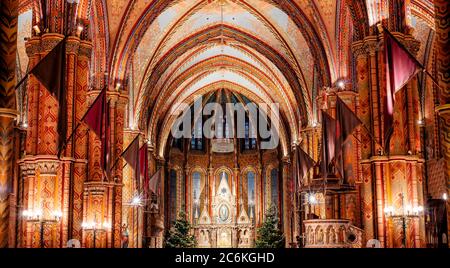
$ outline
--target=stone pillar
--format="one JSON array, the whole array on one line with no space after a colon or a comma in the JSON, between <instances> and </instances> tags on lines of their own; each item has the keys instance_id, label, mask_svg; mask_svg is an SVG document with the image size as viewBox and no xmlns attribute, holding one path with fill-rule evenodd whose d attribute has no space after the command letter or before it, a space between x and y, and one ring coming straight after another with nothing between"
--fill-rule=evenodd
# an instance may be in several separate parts
<instances>
[{"instance_id":1,"label":"stone pillar","mask_svg":"<svg viewBox=\"0 0 450 268\"><path fill-rule=\"evenodd\" d=\"M45 246L64 247L69 239L76 239L81 240L81 225L83 218L82 208L83 204L82 195L84 182L88 176L88 152L87 127L82 124L68 142L66 148L62 151L61 160L57 159L59 144L59 138L57 134L58 102L34 77L30 76L27 86L29 103L28 108L29 123L27 128L26 151L26 156L21 162L25 164L32 162L36 163L36 168L50 160L59 163L55 179L52 199L54 204L58 204L58 210L63 213L60 222L61 229L57 234L57 243L50 244L46 242ZM67 103L67 122L68 126L66 136L70 137L86 111L88 106L86 99L89 79L89 66L92 44L88 41L81 40L77 37L69 36L66 40L66 83L65 88ZM34 66L52 49L62 40L63 36L59 34L50 33L30 38L26 43L27 53L30 59L30 66ZM44 198L43 193L27 186L31 181L35 185L43 184L47 185L50 176L42 176L35 172L37 175L31 178L23 178L28 181L23 188L24 196L33 195L34 200ZM41 204L23 203L24 209L32 210L41 209ZM25 238L23 246L36 246L36 244L30 244ZM52 235L45 231L44 236ZM44 237L46 241L53 238ZM28 202L25 197L22 202Z\"/></svg>"},{"instance_id":2,"label":"stone pillar","mask_svg":"<svg viewBox=\"0 0 450 268\"><path fill-rule=\"evenodd\" d=\"M68 200L69 202L69 228L68 239L77 239L81 242L83 213L82 209L83 205L83 183L87 180L88 174L88 149L89 129L85 124L81 124L74 136L74 140L69 140L67 147L66 155L73 163L70 169L70 184L71 186ZM88 109L87 97L90 74L89 70L92 47L92 43L83 40L79 40L78 56L75 62L75 72L74 77L76 78L75 87L73 111L75 123L71 125L74 127L78 124ZM75 38L70 38L76 42L78 41ZM73 143L78 144L72 148Z\"/></svg>"},{"instance_id":3,"label":"stone pillar","mask_svg":"<svg viewBox=\"0 0 450 268\"><path fill-rule=\"evenodd\" d=\"M121 234L122 222L122 180L123 174L122 170L123 164L120 158L111 173L109 178L105 177L100 163L100 153L101 143L99 138L95 133L89 132L89 175L84 185L83 216L83 222L90 224L96 224L102 227L100 231L96 231L96 236L95 245L93 240L94 232L91 228L84 228L83 237L83 246L88 247L97 247L120 248L122 238ZM124 110L127 98L116 91L108 91L107 94L110 112L111 126L111 140L110 163L114 164L123 149ZM91 103L99 93L98 91L91 91L89 95Z\"/></svg>"},{"instance_id":4,"label":"stone pillar","mask_svg":"<svg viewBox=\"0 0 450 268\"><path fill-rule=\"evenodd\" d=\"M161 212L160 207L157 208L152 202L157 202L158 198L155 194L151 194L151 201L149 204L150 207L146 209L149 211L149 215L147 216L148 222L147 231L148 229L150 239L149 243L149 247L153 248L157 248L162 246L161 242L163 237L164 223L163 219L159 216ZM153 176L161 166L159 165L159 161L155 158L154 151L155 151L154 147L150 145L148 148L149 158L149 173L150 171L149 177Z\"/></svg>"},{"instance_id":5,"label":"stone pillar","mask_svg":"<svg viewBox=\"0 0 450 268\"><path fill-rule=\"evenodd\" d=\"M119 158L123 150L124 133L123 132L125 123L124 121L126 104L128 103L128 97L120 92L114 91L108 92L108 99L110 100L111 130L111 155L110 160L112 164ZM122 201L123 175L123 160L119 160L111 174L113 182L111 201L112 211L112 242L111 247L116 248L120 248L122 238L121 234L122 222L122 209L123 205Z\"/></svg>"},{"instance_id":6,"label":"stone pillar","mask_svg":"<svg viewBox=\"0 0 450 268\"><path fill-rule=\"evenodd\" d=\"M264 181L263 176L263 170L261 165L259 162L258 167L257 174L257 178L255 186L256 189L259 189L259 191L256 191L255 202L255 227L259 227L262 222L263 222L264 208L264 196L263 185Z\"/></svg>"},{"instance_id":7,"label":"stone pillar","mask_svg":"<svg viewBox=\"0 0 450 268\"><path fill-rule=\"evenodd\" d=\"M447 194L450 194L450 135L449 137L450 129L450 77L448 65L450 61L450 51L448 50L449 36L449 22L448 18L450 10L450 5L449 1L443 0L435 0L434 3L435 7L436 37L435 45L436 55L436 70L439 87L440 102L441 105L435 109L438 111L441 130L440 142L442 146L442 154L445 160L446 166L445 170L446 172L445 176L447 181L446 190L447 188ZM447 241L450 236L450 202L447 200L447 224L448 228Z\"/></svg>"},{"instance_id":8,"label":"stone pillar","mask_svg":"<svg viewBox=\"0 0 450 268\"><path fill-rule=\"evenodd\" d=\"M353 43L352 48L355 59L356 77L355 86L358 90L360 108L358 111L358 116L364 125L366 125L373 134L375 126L372 122L373 118L373 114L377 112L372 103L373 97L370 90L371 68L370 59L375 56L375 48L374 43L377 38L368 38L363 40ZM376 150L376 143L364 128L361 132L361 148L360 163L361 167L360 176L362 181L361 189L362 197L360 203L362 219L362 225L366 233L367 239L375 238L375 224L373 198L374 194L372 174L373 167L369 160Z\"/></svg>"},{"instance_id":9,"label":"stone pillar","mask_svg":"<svg viewBox=\"0 0 450 268\"><path fill-rule=\"evenodd\" d=\"M416 79L412 79L397 95L394 115L397 126L391 140L391 148L389 157L385 155L385 151L381 149L385 142L384 137L384 114L386 79L386 68L383 51L384 47L377 44L384 38L380 34L376 36L367 36L362 40L353 43L352 48L355 56L356 66L356 85L359 95L359 103L358 116L366 127L360 132L361 146L361 151L359 159L362 168L358 172L361 179L361 199L359 203L362 211L361 216L361 223L366 233L366 239L378 238L384 247L398 246L398 223L392 222L384 216L384 210L385 206L394 206L398 210L398 195L403 192L406 202L423 205L423 201L417 197L422 188L421 181L422 171L420 167L424 161L417 154L420 148L419 129L416 123L419 115ZM418 224L412 224L409 228L408 235L413 235L412 241L416 241L414 246L421 247L420 242L425 238L422 234L423 221L419 221ZM412 53L416 53L418 43L410 35L399 33L393 33Z\"/></svg>"},{"instance_id":10,"label":"stone pillar","mask_svg":"<svg viewBox=\"0 0 450 268\"><path fill-rule=\"evenodd\" d=\"M17 152L14 148L15 142L14 142L16 119L18 115L15 109L4 108L0 108L0 248L14 247L14 235L15 237L14 224L15 220L12 216L16 213L15 202L14 204L15 196L13 185L13 179L18 176L14 172L14 163L15 155ZM4 90L2 80L0 82L0 91ZM3 92L0 93L0 98L3 98Z\"/></svg>"},{"instance_id":11,"label":"stone pillar","mask_svg":"<svg viewBox=\"0 0 450 268\"><path fill-rule=\"evenodd\" d=\"M82 239L81 241L82 247L91 248L107 247L105 231L102 224L110 224L111 217L108 217L107 210L107 202L108 189L107 185L104 181L102 169L100 162L101 156L101 140L93 131L87 130L88 136L87 150L88 162L86 179L83 184L83 218L82 222L84 225L82 231ZM92 90L87 93L88 108L93 102L100 92L99 90ZM96 225L95 238L94 240L94 231L91 225Z\"/></svg>"},{"instance_id":12,"label":"stone pillar","mask_svg":"<svg viewBox=\"0 0 450 268\"><path fill-rule=\"evenodd\" d=\"M209 203L208 205L210 218L213 214L212 201L214 198L215 197L218 185L216 185L216 179L214 173L214 169L212 166L212 164L210 164L210 166L208 168L208 173L205 178L205 184L207 180L209 182L208 184L210 188L209 190L210 194L208 197L209 199Z\"/></svg>"},{"instance_id":13,"label":"stone pillar","mask_svg":"<svg viewBox=\"0 0 450 268\"><path fill-rule=\"evenodd\" d=\"M136 225L136 209L133 207L126 204L131 202L136 192L135 190L136 188L135 182L133 174L133 169L127 164L123 169L123 177L122 182L123 186L122 195L122 204L124 204L122 214L122 225L126 225L128 229L129 241L129 247L135 247L137 226ZM124 150L126 149L138 134L138 132L128 129L124 131Z\"/></svg>"},{"instance_id":14,"label":"stone pillar","mask_svg":"<svg viewBox=\"0 0 450 268\"><path fill-rule=\"evenodd\" d=\"M237 221L238 216L239 217L241 209L241 195L239 187L240 179L240 171L239 167L235 167L234 169L233 167L233 177L235 182L234 185L234 191L236 199L236 203L235 207L236 215L235 220Z\"/></svg>"},{"instance_id":15,"label":"stone pillar","mask_svg":"<svg viewBox=\"0 0 450 268\"><path fill-rule=\"evenodd\" d=\"M299 193L300 190L298 184L301 178L297 178L297 172L293 170L292 175L293 173L292 182L295 185L293 189L294 190L293 195L293 231L292 229L294 243L298 242L296 238L302 235L303 231L302 224L303 219L302 218L302 206ZM295 144L292 147L292 151L291 155L293 160L298 151L298 146L299 145ZM297 166L300 163L296 163ZM294 161L293 164L294 166Z\"/></svg>"},{"instance_id":16,"label":"stone pillar","mask_svg":"<svg viewBox=\"0 0 450 268\"><path fill-rule=\"evenodd\" d=\"M114 185L113 184L99 181L89 181L84 183L83 206L83 220L84 224L82 239L82 247L91 248L109 248L113 246L111 231L112 225L112 205Z\"/></svg>"},{"instance_id":17,"label":"stone pillar","mask_svg":"<svg viewBox=\"0 0 450 268\"><path fill-rule=\"evenodd\" d=\"M2 2L0 13L0 110L0 248L14 247L14 225L15 220L11 217L15 215L16 209L14 205L13 178L18 175L14 173L14 158L15 152L14 145L15 127L18 114L16 110L15 88L16 80L15 74L16 68L17 36L18 1L14 0L6 0Z\"/></svg>"},{"instance_id":18,"label":"stone pillar","mask_svg":"<svg viewBox=\"0 0 450 268\"><path fill-rule=\"evenodd\" d=\"M166 169L166 162L164 159L158 158L157 161L157 170L161 169L161 173L160 184L159 188L160 194L157 195L158 209L159 207L157 218L157 222L159 222L159 226L157 236L158 243L156 247L161 248L159 247L163 247L163 243L165 231L168 226L165 215L168 215L166 209L166 187L165 183L166 179L165 177Z\"/></svg>"},{"instance_id":19,"label":"stone pillar","mask_svg":"<svg viewBox=\"0 0 450 268\"><path fill-rule=\"evenodd\" d=\"M61 185L64 178L60 168L60 162L56 159L42 160L38 160L37 163L37 196L36 196L34 209L41 209L42 213L42 220L47 221L43 223L43 232L38 235L39 229L38 223L31 223L34 227L36 237L43 240L43 245L40 244L38 239L34 240L33 243L36 247L52 248L61 247L61 231L62 221L66 217L56 222L51 222L54 217L54 212L63 211L62 206L62 189Z\"/></svg>"},{"instance_id":20,"label":"stone pillar","mask_svg":"<svg viewBox=\"0 0 450 268\"><path fill-rule=\"evenodd\" d=\"M282 189L283 195L282 204L283 215L282 219L283 227L283 231L285 238L285 245L288 249L292 236L290 222L292 208L293 202L292 204L291 177L291 162L289 156L282 158L282 171L281 175L282 181Z\"/></svg>"},{"instance_id":21,"label":"stone pillar","mask_svg":"<svg viewBox=\"0 0 450 268\"><path fill-rule=\"evenodd\" d=\"M34 189L35 185L36 168L34 163L21 162L20 166L22 173L21 183L22 187L22 207L32 207L33 202L34 198L34 191L28 191L29 188ZM20 233L18 234L19 238L19 247L24 248L31 248L31 234L27 225L27 222L22 219L19 223L19 227Z\"/></svg>"}]
</instances>

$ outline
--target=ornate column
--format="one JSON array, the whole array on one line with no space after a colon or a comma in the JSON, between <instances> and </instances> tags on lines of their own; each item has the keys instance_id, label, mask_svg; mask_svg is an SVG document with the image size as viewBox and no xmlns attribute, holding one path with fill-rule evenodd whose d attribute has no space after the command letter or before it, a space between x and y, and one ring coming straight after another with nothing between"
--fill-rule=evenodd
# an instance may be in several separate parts
<instances>
[{"instance_id":1,"label":"ornate column","mask_svg":"<svg viewBox=\"0 0 450 268\"><path fill-rule=\"evenodd\" d=\"M423 161L417 154L420 148L419 129L416 123L419 115L416 79L412 79L401 92L397 93L394 118L395 118L395 130L392 136L390 155L386 156L381 147L385 143L384 136L383 111L386 82L386 68L383 51L384 47L378 44L382 39L382 34L376 36L368 36L361 40L353 43L352 48L355 55L356 65L356 85L359 95L359 105L358 116L370 131L371 135L365 130L361 129L361 151L360 158L361 168L360 172L362 194L360 204L362 212L361 218L367 239L375 238L379 239L383 246L399 246L398 239L398 223L389 224L384 214L384 207L389 206L398 207L398 195L404 192L407 204L423 205L423 201L418 197L422 188L422 166ZM416 224L411 224L408 236L412 236L416 247L420 247L424 238L422 234L423 220ZM393 34L415 54L418 43L410 35L394 32Z\"/></svg>"},{"instance_id":2,"label":"ornate column","mask_svg":"<svg viewBox=\"0 0 450 268\"><path fill-rule=\"evenodd\" d=\"M28 191L28 189L35 189L35 184L36 168L34 163L26 163L22 162L18 164L21 166L22 175L21 182L20 182L22 190L22 203L21 203L23 207L32 207L34 202L34 191ZM32 233L30 232L30 228L28 228L26 221L21 220L19 223L19 242L18 247L25 248L31 248L31 237Z\"/></svg>"},{"instance_id":3,"label":"ornate column","mask_svg":"<svg viewBox=\"0 0 450 268\"><path fill-rule=\"evenodd\" d=\"M63 200L62 198L63 194L62 181L64 178L60 167L60 163L55 157L54 159L42 160L41 159L37 161L37 186L37 194L34 208L41 209L42 213L42 219L46 221L48 220L52 220L56 212L63 212ZM42 247L49 248L61 247L63 233L61 229L63 225L61 220L58 222L43 222L43 232L38 236L39 228L37 224L32 223L34 230L35 237L38 237L44 241ZM36 247L40 247L39 240L35 239L33 243Z\"/></svg>"},{"instance_id":4,"label":"ornate column","mask_svg":"<svg viewBox=\"0 0 450 268\"><path fill-rule=\"evenodd\" d=\"M83 237L83 246L88 247L106 247L121 248L122 206L122 179L123 175L122 170L123 164L120 158L115 167L111 172L109 180L103 175L103 171L100 162L100 150L101 144L100 140L94 133L89 132L89 171L87 179L84 184L83 217L83 221L89 228L84 228ZM123 149L124 110L126 102L126 97L119 92L115 91L108 91L107 96L109 104L111 124L111 151L110 162L114 163L116 159L121 153ZM98 94L98 91L92 91L88 93L89 95L91 103ZM98 228L92 228L92 224L98 226Z\"/></svg>"},{"instance_id":5,"label":"ornate column","mask_svg":"<svg viewBox=\"0 0 450 268\"><path fill-rule=\"evenodd\" d=\"M293 173L292 171L292 181L295 186L293 188L293 231L292 229L294 243L298 242L297 237L301 236L303 232L302 224L303 220L302 216L302 206L300 198L301 197L299 193L299 187L298 182L300 178L297 177L297 173L292 166ZM293 160L295 156L298 152L298 145L294 143L291 148L291 157ZM299 246L298 243L297 246ZM299 164L298 162L297 165Z\"/></svg>"},{"instance_id":6,"label":"ornate column","mask_svg":"<svg viewBox=\"0 0 450 268\"><path fill-rule=\"evenodd\" d=\"M2 4L0 12L0 107L0 248L14 247L14 219L10 216L15 216L15 208L13 186L13 178L18 175L14 173L14 164L13 162L15 153L14 145L15 127L18 114L16 104L15 88L16 80L15 76L16 66L17 36L18 1L14 0L4 0Z\"/></svg>"},{"instance_id":7,"label":"ornate column","mask_svg":"<svg viewBox=\"0 0 450 268\"><path fill-rule=\"evenodd\" d=\"M128 99L127 95L117 91L113 91L109 93L111 116L111 136L112 145L111 160L113 164L116 161L124 149L123 146L124 137L123 137L125 109ZM113 180L111 201L112 213L112 242L111 247L116 248L121 248L122 207L123 206L122 199L122 193L123 185L122 181L123 173L123 161L119 160L113 171Z\"/></svg>"},{"instance_id":8,"label":"ornate column","mask_svg":"<svg viewBox=\"0 0 450 268\"><path fill-rule=\"evenodd\" d=\"M264 183L263 176L263 170L260 162L259 160L258 166L257 175L256 173L257 178L255 186L255 189L259 189L259 191L256 191L255 202L255 209L256 207L255 214L255 227L259 227L263 220L264 206L264 200L263 183Z\"/></svg>"},{"instance_id":9,"label":"ornate column","mask_svg":"<svg viewBox=\"0 0 450 268\"><path fill-rule=\"evenodd\" d=\"M290 222L292 206L293 205L292 201L291 176L291 160L289 156L282 157L282 187L283 197L282 201L283 205L281 206L283 209L282 221L283 227L283 231L285 238L285 246L288 247L292 237L291 230Z\"/></svg>"},{"instance_id":10,"label":"ornate column","mask_svg":"<svg viewBox=\"0 0 450 268\"><path fill-rule=\"evenodd\" d=\"M149 247L153 248L157 248L162 247L162 241L164 233L163 234L164 228L164 218L159 217L163 211L161 209L159 202L159 197L153 193L152 195L151 201L149 205L150 207L146 209L150 212L148 217L148 225L147 229L149 230L150 241L150 245ZM149 149L149 163L150 161L149 168L150 176L156 173L159 168L165 168L159 164L161 164L155 157L155 151L154 147L150 144ZM158 202L156 206L153 202Z\"/></svg>"},{"instance_id":11,"label":"ornate column","mask_svg":"<svg viewBox=\"0 0 450 268\"><path fill-rule=\"evenodd\" d=\"M208 205L210 218L213 214L212 207L212 201L214 198L216 194L216 190L218 186L217 184L216 186L216 179L214 173L214 169L212 165L212 161L210 161L210 164L208 168L208 174L206 175L205 182L208 181L210 182L208 184L210 188L209 190L209 194L210 193L208 197L209 204Z\"/></svg>"},{"instance_id":12,"label":"ornate column","mask_svg":"<svg viewBox=\"0 0 450 268\"><path fill-rule=\"evenodd\" d=\"M435 45L436 55L436 70L438 83L441 89L439 89L440 101L440 106L436 108L439 115L439 123L441 128L440 135L441 133L440 141L442 148L442 154L445 160L446 172L445 176L447 181L446 190L449 195L450 181L450 113L450 77L448 64L450 61L450 51L448 50L449 36L449 22L448 18L450 10L450 5L449 1L443 0L435 0L434 3L435 7L436 37ZM450 204L447 200L447 226L450 226ZM450 237L450 228L447 228L448 232L447 237Z\"/></svg>"},{"instance_id":13,"label":"ornate column","mask_svg":"<svg viewBox=\"0 0 450 268\"><path fill-rule=\"evenodd\" d=\"M65 247L67 241L73 238L81 240L81 224L83 217L81 209L83 205L82 195L83 191L83 184L88 174L88 152L87 127L82 124L69 142L61 156L61 160L56 159L59 145L59 138L57 134L58 102L49 93L34 77L30 76L27 87L29 100L28 112L29 116L29 123L27 131L26 148L26 155L21 162L23 166L30 162L34 162L37 168L41 165L47 165L49 160L59 163L57 169L53 192L53 202L60 205L59 209L62 214L57 244L51 244L52 247ZM66 136L70 136L86 111L88 106L86 97L89 79L89 64L92 46L91 42L82 40L74 36L69 36L66 41L66 82L65 89L67 101L67 111L68 126ZM50 33L30 38L25 45L30 59L30 66L34 66L47 53L63 39L62 35ZM32 185L47 184L50 176L37 176L23 179L30 181L25 183L23 196L33 195L34 199L43 198L43 193L37 192L32 188L25 188L33 180ZM24 203L24 209L34 210L43 209L40 204L29 203ZM25 240L23 246L34 246ZM21 167L25 170L30 167ZM44 231L45 236L49 235Z\"/></svg>"},{"instance_id":14,"label":"ornate column","mask_svg":"<svg viewBox=\"0 0 450 268\"><path fill-rule=\"evenodd\" d=\"M81 124L74 136L74 140L70 140L67 146L66 156L73 163L70 169L70 177L69 204L69 208L68 239L77 239L81 242L82 232L82 227L83 213L82 209L83 205L83 183L87 180L88 174L88 149L89 129L85 124ZM75 72L74 77L76 77L73 109L74 121L73 127L81 120L88 108L87 97L90 75L89 64L91 59L92 43L84 40L79 40L77 57L74 61L75 67ZM70 40L78 41L73 37ZM74 142L78 146L73 146Z\"/></svg>"},{"instance_id":15,"label":"ornate column","mask_svg":"<svg viewBox=\"0 0 450 268\"><path fill-rule=\"evenodd\" d=\"M235 219L237 222L237 218L240 214L241 206L240 194L241 195L239 188L240 178L240 169L237 165L237 163L235 163L236 165L233 169L233 175L235 183L234 184L234 191L236 198L236 208L235 206L236 215Z\"/></svg>"},{"instance_id":16,"label":"ornate column","mask_svg":"<svg viewBox=\"0 0 450 268\"><path fill-rule=\"evenodd\" d=\"M49 206L53 206L59 199L61 195L56 195L60 190L56 182L57 179L62 181L64 175L61 169L57 171L60 166L56 156L58 143L57 127L58 103L43 86L31 75L28 81L28 88L29 104L28 108L29 118L29 123L27 131L26 152L26 156L21 161L26 167L22 166L22 169L35 168L34 171L27 171L36 175L26 178L23 190L26 197L23 201L23 207L22 211L42 211L45 217L51 214ZM41 37L34 37L28 40L26 44L27 50L30 60L30 66L34 66L47 53L59 42L62 40L62 36L55 34L46 34ZM22 244L27 247L55 247L54 240L50 237L51 233L47 227L43 226L43 233L38 223L29 222L23 217L19 218L24 224L24 231L26 235ZM54 165L53 171L49 166Z\"/></svg>"},{"instance_id":17,"label":"ornate column","mask_svg":"<svg viewBox=\"0 0 450 268\"><path fill-rule=\"evenodd\" d=\"M136 209L133 207L125 204L129 203L133 198L135 194L136 184L135 186L133 175L133 169L127 164L123 169L123 177L122 182L123 186L122 195L122 202L123 206L122 215L122 225L126 225L128 230L129 240L129 247L135 247L136 239L136 232L137 228L135 218L136 220ZM124 151L134 139L139 132L127 128L124 132Z\"/></svg>"},{"instance_id":18,"label":"ornate column","mask_svg":"<svg viewBox=\"0 0 450 268\"><path fill-rule=\"evenodd\" d=\"M369 64L370 59L375 56L375 45L376 37L372 37L353 43L352 48L355 58L356 77L355 86L358 90L360 108L358 111L358 116L365 126L368 126L370 130L373 134L375 126L373 123L373 113L378 113L378 110L373 106L372 99L377 99L373 97L370 90L371 68ZM371 238L375 238L374 211L374 206L373 201L374 191L373 187L374 181L372 178L372 165L369 160L376 150L376 144L366 130L361 130L361 148L360 163L361 167L360 176L362 181L361 190L361 209L362 225L366 233L366 237Z\"/></svg>"},{"instance_id":19,"label":"ornate column","mask_svg":"<svg viewBox=\"0 0 450 268\"><path fill-rule=\"evenodd\" d=\"M161 248L163 247L163 243L165 230L167 227L166 219L165 215L168 215L166 209L166 183L165 185L166 180L165 176L166 172L166 163L165 159L157 158L157 170L161 169L161 173L160 184L159 189L160 193L157 197L157 201L159 210L158 211L157 220L160 224L159 223L158 233L156 234L157 238L157 242L156 247Z\"/></svg>"}]
</instances>

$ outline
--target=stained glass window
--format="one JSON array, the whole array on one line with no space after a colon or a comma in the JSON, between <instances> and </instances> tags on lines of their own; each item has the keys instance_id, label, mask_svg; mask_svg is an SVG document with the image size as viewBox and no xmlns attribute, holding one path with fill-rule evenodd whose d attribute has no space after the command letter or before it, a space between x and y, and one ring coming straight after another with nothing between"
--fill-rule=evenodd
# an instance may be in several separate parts
<instances>
[{"instance_id":1,"label":"stained glass window","mask_svg":"<svg viewBox=\"0 0 450 268\"><path fill-rule=\"evenodd\" d=\"M198 172L194 172L192 176L192 202L193 206L192 207L192 211L194 218L198 219L200 216L200 204L201 186L200 188L201 180L201 174Z\"/></svg>"},{"instance_id":2,"label":"stained glass window","mask_svg":"<svg viewBox=\"0 0 450 268\"><path fill-rule=\"evenodd\" d=\"M256 138L251 138L250 135L250 129L251 125L248 117L246 117L245 124L245 131L244 146L244 150L252 150L256 149Z\"/></svg>"},{"instance_id":3,"label":"stained glass window","mask_svg":"<svg viewBox=\"0 0 450 268\"><path fill-rule=\"evenodd\" d=\"M247 175L247 188L248 208L248 213L250 217L254 217L255 213L254 209L255 207L255 173L253 172L248 172Z\"/></svg>"},{"instance_id":4,"label":"stained glass window","mask_svg":"<svg viewBox=\"0 0 450 268\"><path fill-rule=\"evenodd\" d=\"M279 203L279 192L278 173L278 169L274 168L275 169L272 169L270 174L271 182L271 204L275 205L278 209Z\"/></svg>"}]
</instances>

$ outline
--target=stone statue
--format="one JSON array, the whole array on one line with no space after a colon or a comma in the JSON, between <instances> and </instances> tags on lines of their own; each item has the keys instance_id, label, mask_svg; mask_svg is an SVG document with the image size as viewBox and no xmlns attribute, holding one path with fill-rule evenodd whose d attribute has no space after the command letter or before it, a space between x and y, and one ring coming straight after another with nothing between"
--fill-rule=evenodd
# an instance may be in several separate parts
<instances>
[{"instance_id":1,"label":"stone statue","mask_svg":"<svg viewBox=\"0 0 450 268\"><path fill-rule=\"evenodd\" d=\"M336 244L336 234L334 228L331 228L329 234L329 243L332 244Z\"/></svg>"},{"instance_id":2,"label":"stone statue","mask_svg":"<svg viewBox=\"0 0 450 268\"><path fill-rule=\"evenodd\" d=\"M121 228L122 238L122 248L128 248L129 242L129 237L128 226L127 224L123 224Z\"/></svg>"},{"instance_id":3,"label":"stone statue","mask_svg":"<svg viewBox=\"0 0 450 268\"><path fill-rule=\"evenodd\" d=\"M321 228L318 233L317 242L319 244L323 244L324 236L323 230Z\"/></svg>"}]
</instances>

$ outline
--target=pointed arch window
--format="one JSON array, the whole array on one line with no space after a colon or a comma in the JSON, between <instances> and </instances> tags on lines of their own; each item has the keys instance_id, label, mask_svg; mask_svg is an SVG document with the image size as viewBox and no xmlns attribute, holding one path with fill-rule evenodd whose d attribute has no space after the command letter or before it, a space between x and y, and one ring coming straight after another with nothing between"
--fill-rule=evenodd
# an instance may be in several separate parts
<instances>
[{"instance_id":1,"label":"pointed arch window","mask_svg":"<svg viewBox=\"0 0 450 268\"><path fill-rule=\"evenodd\" d=\"M251 171L247 173L247 198L248 214L251 218L255 216L255 173Z\"/></svg>"},{"instance_id":2,"label":"pointed arch window","mask_svg":"<svg viewBox=\"0 0 450 268\"><path fill-rule=\"evenodd\" d=\"M201 191L201 176L200 172L194 172L192 175L192 214L194 219L198 219L200 216L200 211Z\"/></svg>"},{"instance_id":3,"label":"pointed arch window","mask_svg":"<svg viewBox=\"0 0 450 268\"><path fill-rule=\"evenodd\" d=\"M249 118L246 115L245 124L245 135L243 147L244 150L252 150L256 149L256 138L251 138L250 133L250 128L251 126Z\"/></svg>"},{"instance_id":4,"label":"pointed arch window","mask_svg":"<svg viewBox=\"0 0 450 268\"><path fill-rule=\"evenodd\" d=\"M191 143L191 150L195 150L202 151L204 148L204 143L203 132L202 128L203 128L202 122L201 120L197 120L195 124L195 127L192 134Z\"/></svg>"},{"instance_id":5,"label":"pointed arch window","mask_svg":"<svg viewBox=\"0 0 450 268\"><path fill-rule=\"evenodd\" d=\"M270 180L271 186L270 184L271 190L271 205L275 205L278 210L279 204L279 191L278 170L279 169L275 168L271 170L270 175Z\"/></svg>"}]
</instances>

